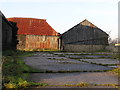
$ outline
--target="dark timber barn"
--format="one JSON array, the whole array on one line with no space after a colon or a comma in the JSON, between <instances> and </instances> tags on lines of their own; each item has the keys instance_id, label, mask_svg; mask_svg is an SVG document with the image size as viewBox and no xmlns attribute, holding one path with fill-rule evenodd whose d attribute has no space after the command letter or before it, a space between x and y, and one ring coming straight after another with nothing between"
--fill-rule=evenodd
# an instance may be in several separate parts
<instances>
[{"instance_id":1,"label":"dark timber barn","mask_svg":"<svg viewBox=\"0 0 120 90\"><path fill-rule=\"evenodd\" d=\"M96 26L87 20L85 18L85 20L73 27L61 35L61 48L66 51L100 51L104 49L107 44L108 46L108 34L100 29Z\"/></svg>"},{"instance_id":2,"label":"dark timber barn","mask_svg":"<svg viewBox=\"0 0 120 90\"><path fill-rule=\"evenodd\" d=\"M0 16L2 20L2 36L1 34L2 40L2 50L6 50L10 49L15 50L18 42L17 37L17 33L18 29L16 23L15 22L11 22L6 19L6 17L1 13L3 12L0 12Z\"/></svg>"}]
</instances>

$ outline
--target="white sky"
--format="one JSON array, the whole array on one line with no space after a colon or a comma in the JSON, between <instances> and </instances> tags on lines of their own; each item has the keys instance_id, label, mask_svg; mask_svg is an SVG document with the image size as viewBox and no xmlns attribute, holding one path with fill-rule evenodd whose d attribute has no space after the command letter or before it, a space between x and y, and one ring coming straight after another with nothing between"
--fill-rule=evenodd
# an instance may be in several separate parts
<instances>
[{"instance_id":1,"label":"white sky","mask_svg":"<svg viewBox=\"0 0 120 90\"><path fill-rule=\"evenodd\" d=\"M27 17L43 19L47 19L47 22L58 32L62 33L66 31L79 23L85 19L87 19L94 24L100 28L104 31L109 32L111 31L110 36L112 38L116 38L118 37L117 32L118 34L118 1L120 0L0 0L0 6L1 10L6 17Z\"/></svg>"}]
</instances>

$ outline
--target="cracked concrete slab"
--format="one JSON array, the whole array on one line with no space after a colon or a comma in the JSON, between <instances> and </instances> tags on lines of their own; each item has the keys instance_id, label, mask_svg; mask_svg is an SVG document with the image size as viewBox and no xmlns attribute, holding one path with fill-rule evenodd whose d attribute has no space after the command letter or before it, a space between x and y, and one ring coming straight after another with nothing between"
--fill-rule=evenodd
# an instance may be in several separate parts
<instances>
[{"instance_id":1,"label":"cracked concrete slab","mask_svg":"<svg viewBox=\"0 0 120 90\"><path fill-rule=\"evenodd\" d=\"M40 56L38 57L26 57L24 60L26 64L34 68L41 70L47 71L47 70L56 72L59 71L90 71L105 70L109 70L113 69L111 67L107 67L98 65L91 64L79 61L71 59L68 59L64 61L58 60L54 60L50 59L49 61L49 59L45 57Z\"/></svg>"},{"instance_id":2,"label":"cracked concrete slab","mask_svg":"<svg viewBox=\"0 0 120 90\"><path fill-rule=\"evenodd\" d=\"M58 85L73 84L77 84L82 82L86 82L90 84L118 84L118 77L108 72L85 72L83 73L39 73L31 74L30 79L30 81L42 83L46 83L50 85Z\"/></svg>"},{"instance_id":3,"label":"cracked concrete slab","mask_svg":"<svg viewBox=\"0 0 120 90\"><path fill-rule=\"evenodd\" d=\"M80 60L91 62L99 64L119 64L119 60L115 59L82 59Z\"/></svg>"}]
</instances>

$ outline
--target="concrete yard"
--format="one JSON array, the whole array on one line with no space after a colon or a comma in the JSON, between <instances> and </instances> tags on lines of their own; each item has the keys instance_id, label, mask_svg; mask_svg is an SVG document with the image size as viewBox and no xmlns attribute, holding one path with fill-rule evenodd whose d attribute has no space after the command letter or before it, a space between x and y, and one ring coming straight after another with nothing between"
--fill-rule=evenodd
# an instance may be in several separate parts
<instances>
[{"instance_id":1,"label":"concrete yard","mask_svg":"<svg viewBox=\"0 0 120 90\"><path fill-rule=\"evenodd\" d=\"M112 70L113 68L106 66L99 65L95 64L87 63L90 62L92 62L106 64L118 64L118 60L114 59L109 59L104 57L104 59L99 58L101 59L95 57L94 59L81 59L87 61L89 62L86 62L80 61L77 59L72 59L67 56L68 55L72 57L73 55L77 57L80 57L80 53L77 55L77 53L55 52L50 53L46 52L38 52L33 55L34 56L24 58L25 63L30 66L39 70L44 71L50 71L55 73L32 73L31 72L29 81L31 81L41 83L46 83L53 86L54 87L66 87L65 84L77 84L83 82L85 82L91 84L118 84L118 77L112 73L108 72L97 72L99 71ZM105 87L109 88L113 86L97 86L98 88L101 87ZM67 72L61 73L57 73L60 71L65 71ZM71 73L66 73L68 72L66 71L71 71ZM49 88L51 86L45 86ZM90 54L89 52L88 55L90 56ZM90 86L93 87L97 87L95 86ZM94 55L91 56L92 57L94 57ZM58 85L63 85L64 86L61 86ZM59 86L56 86L53 85L57 85ZM88 53L84 53L86 54ZM76 55L74 55L75 53ZM60 56L61 55L63 56Z\"/></svg>"},{"instance_id":2,"label":"concrete yard","mask_svg":"<svg viewBox=\"0 0 120 90\"><path fill-rule=\"evenodd\" d=\"M98 71L103 70L110 70L113 68L98 65L92 64L91 64L84 62L79 61L67 58L63 59L65 58L63 57L64 58L58 57L55 56L53 60L53 57L42 57L42 55L40 55L36 57L26 57L24 61L25 61L26 64L34 68L41 70L47 71L47 70L55 72L58 71L95 71L100 70Z\"/></svg>"},{"instance_id":3,"label":"concrete yard","mask_svg":"<svg viewBox=\"0 0 120 90\"><path fill-rule=\"evenodd\" d=\"M86 82L90 84L118 84L118 78L112 74L107 72L86 72L82 73L46 73L48 74L44 73L41 73L31 74L31 81L43 83L46 83L50 85L58 85L73 84L77 84L82 82Z\"/></svg>"},{"instance_id":4,"label":"concrete yard","mask_svg":"<svg viewBox=\"0 0 120 90\"><path fill-rule=\"evenodd\" d=\"M96 58L94 59L101 58L111 58L111 56L101 55L78 55L80 56L76 55L66 55L66 57L73 58L81 58L79 59L84 58L94 58L92 59Z\"/></svg>"},{"instance_id":5,"label":"concrete yard","mask_svg":"<svg viewBox=\"0 0 120 90\"><path fill-rule=\"evenodd\" d=\"M99 64L119 64L119 60L115 59L82 59L80 60L91 62Z\"/></svg>"}]
</instances>

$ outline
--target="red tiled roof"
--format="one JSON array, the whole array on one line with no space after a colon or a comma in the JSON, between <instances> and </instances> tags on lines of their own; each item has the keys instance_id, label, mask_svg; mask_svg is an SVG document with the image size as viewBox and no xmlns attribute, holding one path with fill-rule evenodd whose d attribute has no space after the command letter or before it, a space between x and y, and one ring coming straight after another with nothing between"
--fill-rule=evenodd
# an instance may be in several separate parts
<instances>
[{"instance_id":1,"label":"red tiled roof","mask_svg":"<svg viewBox=\"0 0 120 90\"><path fill-rule=\"evenodd\" d=\"M18 34L31 35L44 35L53 36L57 36L58 34L46 21L45 19L41 19L29 18L19 18L13 17L15 18L8 18L8 22L9 21L17 22L17 25L19 29L18 30Z\"/></svg>"}]
</instances>

